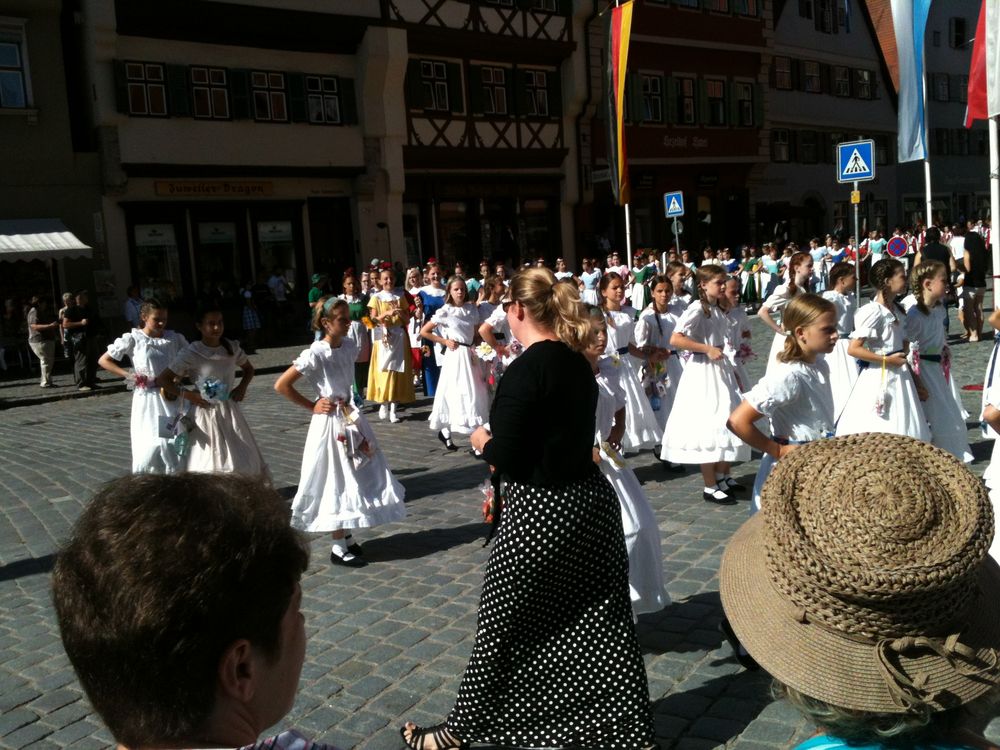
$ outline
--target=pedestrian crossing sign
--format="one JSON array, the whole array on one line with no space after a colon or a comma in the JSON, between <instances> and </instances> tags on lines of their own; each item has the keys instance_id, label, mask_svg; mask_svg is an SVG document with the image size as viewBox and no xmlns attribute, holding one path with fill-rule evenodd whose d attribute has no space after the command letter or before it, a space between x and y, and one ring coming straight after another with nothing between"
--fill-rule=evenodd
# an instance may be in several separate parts
<instances>
[{"instance_id":1,"label":"pedestrian crossing sign","mask_svg":"<svg viewBox=\"0 0 1000 750\"><path fill-rule=\"evenodd\" d=\"M669 192L664 194L664 199L665 215L667 218L683 216L684 212L683 191Z\"/></svg>"},{"instance_id":2,"label":"pedestrian crossing sign","mask_svg":"<svg viewBox=\"0 0 1000 750\"><path fill-rule=\"evenodd\" d=\"M843 183L874 180L875 175L874 150L874 141L869 139L842 143L837 144L838 182Z\"/></svg>"}]
</instances>

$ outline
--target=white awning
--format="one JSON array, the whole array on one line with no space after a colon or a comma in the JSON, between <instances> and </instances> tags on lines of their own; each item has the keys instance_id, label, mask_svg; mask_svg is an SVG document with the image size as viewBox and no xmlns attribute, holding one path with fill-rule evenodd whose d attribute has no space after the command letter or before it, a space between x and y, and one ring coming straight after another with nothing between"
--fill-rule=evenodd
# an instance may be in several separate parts
<instances>
[{"instance_id":1,"label":"white awning","mask_svg":"<svg viewBox=\"0 0 1000 750\"><path fill-rule=\"evenodd\" d=\"M59 219L26 219L0 221L0 261L27 261L39 259L49 259L91 257L93 248L81 242Z\"/></svg>"}]
</instances>

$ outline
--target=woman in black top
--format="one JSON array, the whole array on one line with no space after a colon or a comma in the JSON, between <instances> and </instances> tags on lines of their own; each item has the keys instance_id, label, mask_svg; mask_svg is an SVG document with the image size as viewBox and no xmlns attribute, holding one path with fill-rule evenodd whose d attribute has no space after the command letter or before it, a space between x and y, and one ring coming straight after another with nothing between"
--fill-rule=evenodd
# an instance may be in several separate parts
<instances>
[{"instance_id":1,"label":"woman in black top","mask_svg":"<svg viewBox=\"0 0 1000 750\"><path fill-rule=\"evenodd\" d=\"M597 393L594 375L581 352L590 339L590 326L572 284L558 284L548 268L532 268L519 272L510 283L510 302L505 304L512 335L526 347L501 380L490 416L492 434L480 427L470 441L503 478L503 515L485 574L475 644L453 710L445 723L422 730L409 722L401 731L407 746L421 750L462 747L469 742L521 747L642 748L654 746L647 682L630 609L627 559L618 504L613 490L592 461Z\"/></svg>"}]
</instances>

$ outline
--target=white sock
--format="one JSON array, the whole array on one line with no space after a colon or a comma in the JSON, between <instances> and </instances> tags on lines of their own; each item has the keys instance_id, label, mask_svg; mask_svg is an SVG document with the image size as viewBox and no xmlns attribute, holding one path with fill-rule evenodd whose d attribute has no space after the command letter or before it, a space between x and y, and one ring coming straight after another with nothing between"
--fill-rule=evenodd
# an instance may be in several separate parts
<instances>
[{"instance_id":1,"label":"white sock","mask_svg":"<svg viewBox=\"0 0 1000 750\"><path fill-rule=\"evenodd\" d=\"M441 429L441 433L445 439L450 439L451 435L450 429L446 427L445 427Z\"/></svg>"},{"instance_id":2,"label":"white sock","mask_svg":"<svg viewBox=\"0 0 1000 750\"><path fill-rule=\"evenodd\" d=\"M391 402L389 407L391 416L396 414L396 406L397 406L396 402Z\"/></svg>"},{"instance_id":3,"label":"white sock","mask_svg":"<svg viewBox=\"0 0 1000 750\"><path fill-rule=\"evenodd\" d=\"M347 542L346 538L332 539L332 551L337 552L343 556L344 553L346 553L347 546Z\"/></svg>"},{"instance_id":4,"label":"white sock","mask_svg":"<svg viewBox=\"0 0 1000 750\"><path fill-rule=\"evenodd\" d=\"M710 494L714 495L719 490L719 486L715 486L709 487L707 486L703 488L704 493Z\"/></svg>"}]
</instances>

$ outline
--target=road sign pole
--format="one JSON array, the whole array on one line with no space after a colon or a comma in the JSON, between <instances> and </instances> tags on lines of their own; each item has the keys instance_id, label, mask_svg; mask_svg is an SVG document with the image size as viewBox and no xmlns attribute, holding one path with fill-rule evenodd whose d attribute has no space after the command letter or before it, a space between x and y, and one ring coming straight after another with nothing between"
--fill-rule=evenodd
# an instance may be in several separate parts
<instances>
[{"instance_id":1,"label":"road sign pole","mask_svg":"<svg viewBox=\"0 0 1000 750\"><path fill-rule=\"evenodd\" d=\"M631 236L630 215L629 204L625 202L624 207L625 230L627 257L628 268L632 269L632 247Z\"/></svg>"},{"instance_id":2,"label":"road sign pole","mask_svg":"<svg viewBox=\"0 0 1000 750\"><path fill-rule=\"evenodd\" d=\"M672 222L672 226L675 242L675 250L677 254L678 260L680 255L681 250L680 246L678 228L678 221L675 217Z\"/></svg>"},{"instance_id":3,"label":"road sign pole","mask_svg":"<svg viewBox=\"0 0 1000 750\"><path fill-rule=\"evenodd\" d=\"M861 239L859 235L859 204L855 201L854 210L855 252L856 295L860 303L861 296L861 265L862 261L860 248L861 244ZM859 190L859 181L853 181L853 189L855 192Z\"/></svg>"}]
</instances>

